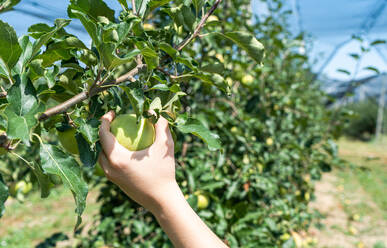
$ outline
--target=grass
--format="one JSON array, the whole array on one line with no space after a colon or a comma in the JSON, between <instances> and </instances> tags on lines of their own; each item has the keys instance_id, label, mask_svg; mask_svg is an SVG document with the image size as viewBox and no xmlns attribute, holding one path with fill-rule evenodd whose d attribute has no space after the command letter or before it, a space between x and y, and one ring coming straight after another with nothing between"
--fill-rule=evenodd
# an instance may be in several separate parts
<instances>
[{"instance_id":1,"label":"grass","mask_svg":"<svg viewBox=\"0 0 387 248\"><path fill-rule=\"evenodd\" d=\"M0 247L15 248L23 248L34 247L45 239L58 232L62 232L67 234L71 234L76 221L75 206L71 192L63 187L58 187L52 191L48 198L42 200L38 192L34 192L28 196L23 204L13 199L8 202L5 213L0 222ZM92 214L98 210L98 206L95 202L95 191L88 196L88 203L83 218L84 221L90 221Z\"/></svg>"},{"instance_id":2,"label":"grass","mask_svg":"<svg viewBox=\"0 0 387 248\"><path fill-rule=\"evenodd\" d=\"M380 143L376 142L367 143L345 139L341 139L338 143L340 148L339 153L341 157L352 164L350 168L338 171L337 173L343 184L344 190L349 192L359 190L364 191L367 197L362 201L356 202L353 204L360 214L372 214L373 208L369 205L376 204L384 219L387 220L387 198L385 194L387 187L387 142Z\"/></svg>"}]
</instances>

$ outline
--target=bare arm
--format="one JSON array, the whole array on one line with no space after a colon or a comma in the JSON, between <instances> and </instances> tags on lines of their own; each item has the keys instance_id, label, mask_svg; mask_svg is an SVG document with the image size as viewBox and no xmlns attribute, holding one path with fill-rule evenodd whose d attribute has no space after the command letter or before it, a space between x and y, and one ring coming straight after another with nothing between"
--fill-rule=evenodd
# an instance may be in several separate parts
<instances>
[{"instance_id":1,"label":"bare arm","mask_svg":"<svg viewBox=\"0 0 387 248\"><path fill-rule=\"evenodd\" d=\"M99 158L99 161L108 179L119 186L128 196L152 212L157 219L163 229L171 240L175 247L187 247L191 248L214 247L227 247L206 225L199 217L190 206L185 199L175 179L175 172L174 147L173 140L168 127L168 123L165 119L161 117L155 126L156 132L156 138L154 144L147 149L140 151L133 152L128 150L119 144L113 135L110 131L110 123L114 118L114 112L109 112L101 118L100 138L103 149Z\"/></svg>"}]
</instances>

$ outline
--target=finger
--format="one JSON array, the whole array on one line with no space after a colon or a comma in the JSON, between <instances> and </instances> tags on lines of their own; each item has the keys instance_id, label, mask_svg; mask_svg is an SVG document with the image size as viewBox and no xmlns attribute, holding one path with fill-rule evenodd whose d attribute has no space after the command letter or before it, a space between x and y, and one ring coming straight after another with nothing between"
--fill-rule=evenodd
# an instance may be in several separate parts
<instances>
[{"instance_id":1,"label":"finger","mask_svg":"<svg viewBox=\"0 0 387 248\"><path fill-rule=\"evenodd\" d=\"M110 111L101 118L101 124L99 132L101 145L108 161L114 165L118 165L119 159L124 156L130 156L130 151L120 145L115 137L110 131L110 123L114 118L114 112Z\"/></svg>"},{"instance_id":2,"label":"finger","mask_svg":"<svg viewBox=\"0 0 387 248\"><path fill-rule=\"evenodd\" d=\"M165 118L160 115L160 117L155 125L155 143L164 143L170 139L168 138L172 138L168 127L168 122Z\"/></svg>"},{"instance_id":3,"label":"finger","mask_svg":"<svg viewBox=\"0 0 387 248\"><path fill-rule=\"evenodd\" d=\"M101 152L100 152L98 160L99 163L106 176L110 176L111 168L111 166L103 151Z\"/></svg>"},{"instance_id":4,"label":"finger","mask_svg":"<svg viewBox=\"0 0 387 248\"><path fill-rule=\"evenodd\" d=\"M110 111L108 112L104 115L101 118L101 123L100 130L106 131L110 131L110 124L113 120L115 116L115 115L114 111Z\"/></svg>"}]
</instances>

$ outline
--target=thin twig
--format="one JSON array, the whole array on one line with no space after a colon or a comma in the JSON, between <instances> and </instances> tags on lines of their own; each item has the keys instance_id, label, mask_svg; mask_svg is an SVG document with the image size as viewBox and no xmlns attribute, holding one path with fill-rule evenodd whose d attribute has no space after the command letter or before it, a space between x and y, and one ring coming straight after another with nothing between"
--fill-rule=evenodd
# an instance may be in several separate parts
<instances>
[{"instance_id":1,"label":"thin twig","mask_svg":"<svg viewBox=\"0 0 387 248\"><path fill-rule=\"evenodd\" d=\"M217 0L211 8L202 18L192 35L188 37L176 47L176 50L180 51L181 50L187 45L195 38L199 35L200 31L204 25L208 18L215 10L218 6L222 0Z\"/></svg>"},{"instance_id":2,"label":"thin twig","mask_svg":"<svg viewBox=\"0 0 387 248\"><path fill-rule=\"evenodd\" d=\"M137 13L136 9L135 0L133 0L131 1L132 5L133 14L137 16Z\"/></svg>"},{"instance_id":3,"label":"thin twig","mask_svg":"<svg viewBox=\"0 0 387 248\"><path fill-rule=\"evenodd\" d=\"M133 82L137 80L133 77L148 66L142 63L138 62L137 66L125 74L114 80L107 82L102 83L99 87L93 87L86 91L80 93L76 95L64 102L59 104L58 105L47 110L38 117L39 121L43 121L51 116L58 114L63 113L69 108L98 94L99 93L128 80ZM203 27L208 18L215 10L218 6L222 0L217 0L211 8L208 13L204 15L192 35L188 37L176 46L176 50L180 51L199 35L200 31ZM135 6L134 9L135 12Z\"/></svg>"}]
</instances>

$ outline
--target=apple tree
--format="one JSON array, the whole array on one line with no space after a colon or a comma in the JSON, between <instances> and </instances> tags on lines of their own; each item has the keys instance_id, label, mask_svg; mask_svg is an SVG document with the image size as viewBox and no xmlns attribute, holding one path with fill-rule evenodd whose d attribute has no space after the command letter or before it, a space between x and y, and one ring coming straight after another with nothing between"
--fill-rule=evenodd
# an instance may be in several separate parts
<instances>
[{"instance_id":1,"label":"apple tree","mask_svg":"<svg viewBox=\"0 0 387 248\"><path fill-rule=\"evenodd\" d=\"M187 95L180 99L182 113L193 117L197 123L216 133L222 143L222 151L211 151L198 137L176 132L177 180L188 201L206 223L231 247L294 247L299 244L299 233L308 229L315 215L307 206L314 197L314 181L319 179L322 173L330 170L337 161L337 147L333 141L336 133L331 119L332 113L325 106L326 97L315 82L306 50L310 44L305 34L293 34L287 23L289 14L281 0L267 0L267 14L252 16L249 0L223 0L222 7L217 9L202 30L202 36L184 49L184 53L194 56L203 69L215 75L221 74L230 88L230 94L225 94L213 85L202 83L198 78L180 86ZM115 186L107 182L102 185L99 197L100 211L95 217L95 223L86 235L78 235L78 247L172 247L170 242L150 213L128 198ZM232 40L237 38L247 40L246 33L253 34L265 46L265 55L262 62L249 55L249 50L240 49ZM153 14L154 29L170 24L172 20L162 12ZM213 33L227 33L236 30L242 31L228 40L223 36L206 35ZM334 114L336 123L340 116Z\"/></svg>"},{"instance_id":2,"label":"apple tree","mask_svg":"<svg viewBox=\"0 0 387 248\"><path fill-rule=\"evenodd\" d=\"M9 187L13 181L22 180L38 183L43 198L49 196L51 186L60 182L73 193L78 219L76 226L80 224L88 189L85 175L94 169L100 148L98 137L99 118L107 111L113 109L119 114L128 112L136 114L138 120L143 116L154 122L162 115L169 120L171 128L179 133L191 133L201 138L213 151L221 148L219 137L182 109L180 99L186 95L185 86L197 79L203 84L215 87L225 95L229 94L229 88L220 71L213 71L210 64L202 64L201 53L193 53L188 47L203 36L231 41L247 52L258 64L263 57L263 47L253 34L247 31L227 30L201 33L208 19L221 4L222 0L196 1L168 1L152 0L127 2L120 0L122 8L121 13L116 13L101 0L71 0L67 9L69 19L56 19L52 26L38 22L29 27L28 34L18 37L12 27L4 21L0 21L0 42L1 126L4 131L1 135L1 146L5 164L0 181L0 206L2 212L9 193ZM91 45L86 44L65 29L73 19L79 19L90 37ZM19 1L4 1L0 7L3 12ZM159 22L154 16L159 16L168 21ZM149 110L153 110L154 115L149 114Z\"/></svg>"}]
</instances>

